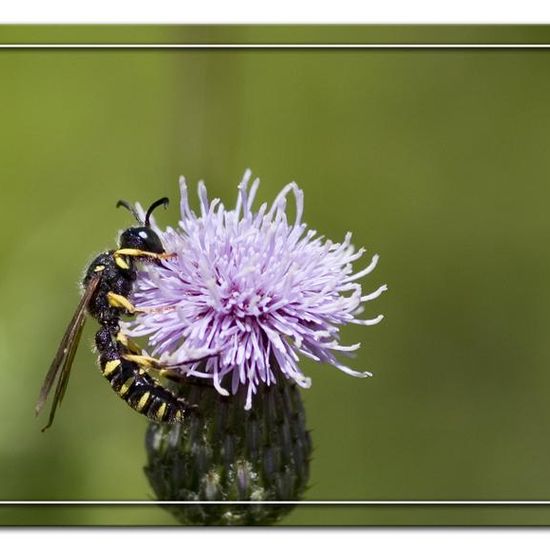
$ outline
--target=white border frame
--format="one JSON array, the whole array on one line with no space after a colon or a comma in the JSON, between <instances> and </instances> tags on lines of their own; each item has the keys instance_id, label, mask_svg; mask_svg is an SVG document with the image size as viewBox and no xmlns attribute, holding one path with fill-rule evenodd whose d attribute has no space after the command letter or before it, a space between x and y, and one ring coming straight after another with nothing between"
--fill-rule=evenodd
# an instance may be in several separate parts
<instances>
[{"instance_id":1,"label":"white border frame","mask_svg":"<svg viewBox=\"0 0 550 550\"><path fill-rule=\"evenodd\" d=\"M0 44L0 49L146 49L349 49L450 49L550 49L550 44L522 44L518 43L488 44L447 44L443 43L425 44L408 43L404 44L332 44L328 43L318 44L295 44L291 43L271 44L207 44L203 43L181 44L146 44L142 43L130 44L77 44L48 43L26 44L9 43L11 44ZM507 505L550 505L550 500L325 500L247 501L238 500L218 501L186 501L132 500L111 501L107 500L0 500L0 505L12 505L16 506L35 505L109 505L125 506L140 505L273 505L281 506L288 505L356 505L379 506L462 506L471 505L484 506Z\"/></svg>"},{"instance_id":2,"label":"white border frame","mask_svg":"<svg viewBox=\"0 0 550 550\"><path fill-rule=\"evenodd\" d=\"M446 3L439 0L386 0L382 2L358 2L354 0L317 0L313 6L312 2L296 0L279 0L275 2L251 2L247 0L203 0L199 2L183 2L176 0L157 0L153 2L142 0L83 0L79 2L72 0L5 0L0 18L6 23L99 24L103 23L132 24L364 24L480 24L538 24L550 21L550 4L540 0L452 0Z\"/></svg>"}]
</instances>

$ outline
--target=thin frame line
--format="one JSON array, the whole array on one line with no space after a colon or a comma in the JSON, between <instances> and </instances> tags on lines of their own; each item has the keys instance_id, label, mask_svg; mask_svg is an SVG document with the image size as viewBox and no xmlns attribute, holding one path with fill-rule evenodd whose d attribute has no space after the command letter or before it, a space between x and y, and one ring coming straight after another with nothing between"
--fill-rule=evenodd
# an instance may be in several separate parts
<instances>
[{"instance_id":1,"label":"thin frame line","mask_svg":"<svg viewBox=\"0 0 550 550\"><path fill-rule=\"evenodd\" d=\"M367 505L375 506L382 505L413 505L418 506L441 505L453 506L462 505L479 505L483 506L504 505L550 505L550 500L381 500L306 500L298 501L294 500L266 501L236 500L217 500L207 501L203 500L189 501L183 501L171 500L167 501L155 500L117 500L113 501L107 500L57 500L53 501L43 500L32 501L22 500L0 501L0 506L7 505L103 505L110 504L122 506L131 505L250 505Z\"/></svg>"},{"instance_id":2,"label":"thin frame line","mask_svg":"<svg viewBox=\"0 0 550 550\"><path fill-rule=\"evenodd\" d=\"M80 44L38 43L36 44L0 44L0 50L5 49L133 49L137 50L146 49L267 49L308 49L312 50L329 49L356 50L441 49L451 50L466 49L497 49L501 50L524 49L550 49L550 44L447 44L443 43L425 44L294 44L203 44L199 43L187 44L146 44L142 43L130 44ZM239 500L223 501L188 501L122 500L118 501L102 500L30 500L0 500L0 506L65 505L114 505L118 506L133 505L277 505L325 505L418 506L456 506L475 505L479 506L512 505L550 505L550 500L313 500L297 501L293 500L275 501L243 501Z\"/></svg>"},{"instance_id":3,"label":"thin frame line","mask_svg":"<svg viewBox=\"0 0 550 550\"><path fill-rule=\"evenodd\" d=\"M292 43L280 44L204 44L200 43L182 44L148 44L144 43L128 44L107 43L103 44L61 44L57 43L17 44L0 44L0 49L550 49L550 44L545 43L537 44L519 44L515 43L505 44L447 44L443 43L423 44L408 43L398 44L297 44Z\"/></svg>"}]
</instances>

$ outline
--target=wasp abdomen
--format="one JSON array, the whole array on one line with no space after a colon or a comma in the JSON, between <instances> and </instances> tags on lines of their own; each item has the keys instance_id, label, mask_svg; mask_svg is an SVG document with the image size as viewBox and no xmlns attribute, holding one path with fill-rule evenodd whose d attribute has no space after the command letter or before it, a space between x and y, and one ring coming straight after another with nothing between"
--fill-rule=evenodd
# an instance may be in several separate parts
<instances>
[{"instance_id":1,"label":"wasp abdomen","mask_svg":"<svg viewBox=\"0 0 550 550\"><path fill-rule=\"evenodd\" d=\"M159 422L176 422L182 419L186 409L185 404L179 400L170 392L158 383L140 367L134 363L123 358L108 360L101 363L102 373L109 382L116 393L131 407L137 412L146 416L151 420Z\"/></svg>"}]
</instances>

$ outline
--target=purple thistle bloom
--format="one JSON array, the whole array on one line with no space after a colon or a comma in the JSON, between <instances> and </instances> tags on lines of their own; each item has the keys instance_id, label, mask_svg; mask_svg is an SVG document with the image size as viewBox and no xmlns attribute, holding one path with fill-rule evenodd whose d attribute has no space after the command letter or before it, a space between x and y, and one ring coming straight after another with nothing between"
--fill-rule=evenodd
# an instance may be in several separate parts
<instances>
[{"instance_id":1,"label":"purple thistle bloom","mask_svg":"<svg viewBox=\"0 0 550 550\"><path fill-rule=\"evenodd\" d=\"M379 258L374 256L367 267L353 274L352 264L363 256L364 249L354 250L349 232L342 243L332 243L302 223L303 193L294 182L285 186L270 207L264 202L256 212L251 209L259 184L258 178L247 188L251 174L248 170L238 188L238 198L234 210L227 210L218 198L209 202L205 185L199 182L200 217L190 209L185 179L181 178L181 219L178 229L168 228L164 232L152 221L167 251L176 253L176 258L164 261L162 266L149 265L140 271L134 288L133 303L139 308L154 308L154 311L140 314L125 327L129 336L148 336L153 355L186 375L211 379L220 395L235 394L241 385L247 386L246 410L251 408L252 398L259 385L275 383L275 368L304 388L310 387L311 382L298 367L299 355L332 365L351 376L368 377L372 373L354 371L340 362L334 353L348 355L361 345L340 345L340 327L348 323L370 326L382 321L382 315L366 320L356 318L363 310L363 304L376 298L387 289L386 284L364 296L359 280L372 272ZM289 194L295 195L296 219L290 224L286 215L286 201Z\"/></svg>"}]
</instances>

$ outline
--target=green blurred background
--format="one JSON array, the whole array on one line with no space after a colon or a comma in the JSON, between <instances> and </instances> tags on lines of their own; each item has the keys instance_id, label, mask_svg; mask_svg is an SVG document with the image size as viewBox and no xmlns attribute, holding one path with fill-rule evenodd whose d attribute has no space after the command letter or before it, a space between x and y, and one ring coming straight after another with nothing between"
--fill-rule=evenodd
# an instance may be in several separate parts
<instances>
[{"instance_id":1,"label":"green blurred background","mask_svg":"<svg viewBox=\"0 0 550 550\"><path fill-rule=\"evenodd\" d=\"M377 328L346 327L344 341L364 343L352 367L374 371L374 378L360 381L331 368L304 362L304 372L313 378L313 387L303 393L314 444L309 500L336 499L529 499L550 499L550 341L550 256L546 242L550 231L550 51L498 50L56 50L0 50L1 87L0 180L2 247L0 262L0 500L94 500L147 499L152 495L143 473L145 420L123 405L100 376L90 347L95 326L89 322L74 367L69 390L53 428L43 435L32 411L42 379L78 300L78 282L88 261L98 252L113 245L118 230L132 222L127 213L113 208L119 197L146 203L167 194L174 207L156 216L161 224L177 223L178 176L183 173L191 184L204 177L211 195L233 204L240 175L249 166L262 180L258 201L271 200L284 184L295 179L305 192L305 222L336 241L352 230L354 243L382 256L378 269L364 281L368 291L387 281L391 291L368 306L370 312L387 316ZM0 41L211 42L303 42L550 41L549 28L340 27L336 28L48 28L2 27ZM547 507L299 507L290 514L282 524L550 524ZM0 505L0 524L176 524L168 513L154 506L13 507Z\"/></svg>"}]
</instances>

